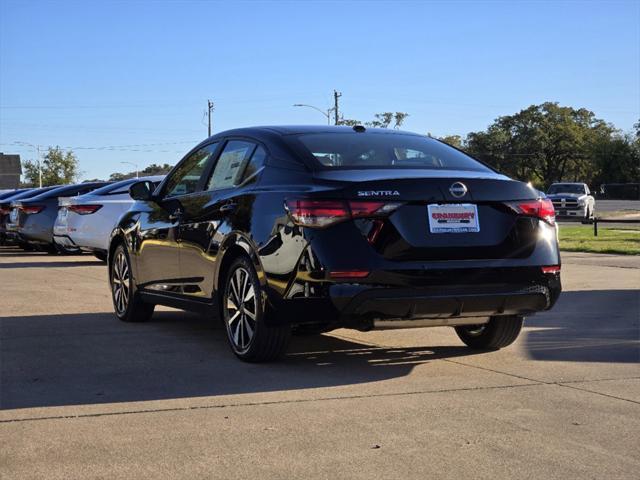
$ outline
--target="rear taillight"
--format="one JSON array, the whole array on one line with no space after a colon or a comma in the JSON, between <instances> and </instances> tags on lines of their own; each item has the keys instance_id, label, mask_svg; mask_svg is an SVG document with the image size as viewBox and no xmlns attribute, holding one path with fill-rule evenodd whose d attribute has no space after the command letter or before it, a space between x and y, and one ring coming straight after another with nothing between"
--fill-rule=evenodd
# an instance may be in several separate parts
<instances>
[{"instance_id":1,"label":"rear taillight","mask_svg":"<svg viewBox=\"0 0 640 480\"><path fill-rule=\"evenodd\" d=\"M11 208L5 207L1 207L0 205L0 215L6 215L10 214L11 210Z\"/></svg>"},{"instance_id":2,"label":"rear taillight","mask_svg":"<svg viewBox=\"0 0 640 480\"><path fill-rule=\"evenodd\" d=\"M329 272L330 278L335 279L359 279L364 278L368 276L370 272L363 270L349 270L345 271L333 271Z\"/></svg>"},{"instance_id":3,"label":"rear taillight","mask_svg":"<svg viewBox=\"0 0 640 480\"><path fill-rule=\"evenodd\" d=\"M18 207L22 212L29 215L30 214L37 214L44 210L46 206L40 205L29 205L27 206L23 205Z\"/></svg>"},{"instance_id":4,"label":"rear taillight","mask_svg":"<svg viewBox=\"0 0 640 480\"><path fill-rule=\"evenodd\" d=\"M517 212L523 215L535 217L543 220L552 225L555 224L555 210L552 201L549 199L539 199L537 200L533 200L510 203L509 205Z\"/></svg>"},{"instance_id":5,"label":"rear taillight","mask_svg":"<svg viewBox=\"0 0 640 480\"><path fill-rule=\"evenodd\" d=\"M354 218L376 217L388 215L402 204L397 202L363 201L323 200L287 200L286 207L295 224L303 226L321 228L347 220Z\"/></svg>"},{"instance_id":6,"label":"rear taillight","mask_svg":"<svg viewBox=\"0 0 640 480\"><path fill-rule=\"evenodd\" d=\"M92 214L98 211L103 205L93 205L71 205L67 206L67 209L72 212L82 215Z\"/></svg>"},{"instance_id":7,"label":"rear taillight","mask_svg":"<svg viewBox=\"0 0 640 480\"><path fill-rule=\"evenodd\" d=\"M542 273L547 274L556 274L560 273L561 269L560 265L555 265L551 266L545 266L541 267L541 269Z\"/></svg>"}]
</instances>

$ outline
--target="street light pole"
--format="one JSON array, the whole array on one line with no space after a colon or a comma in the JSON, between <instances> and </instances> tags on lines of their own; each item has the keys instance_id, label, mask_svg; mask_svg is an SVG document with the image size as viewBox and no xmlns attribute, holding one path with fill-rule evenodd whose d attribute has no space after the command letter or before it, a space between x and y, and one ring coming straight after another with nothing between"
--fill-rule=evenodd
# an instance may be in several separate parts
<instances>
[{"instance_id":1,"label":"street light pole","mask_svg":"<svg viewBox=\"0 0 640 480\"><path fill-rule=\"evenodd\" d=\"M34 148L36 152L37 156L36 160L37 160L38 171L39 181L39 188L42 188L42 168L40 154L40 145L36 145L26 142L14 142L15 144L27 146Z\"/></svg>"},{"instance_id":2,"label":"street light pole","mask_svg":"<svg viewBox=\"0 0 640 480\"><path fill-rule=\"evenodd\" d=\"M319 108L312 105L304 104L295 104L292 106L297 107L306 107L311 108L319 112L327 118L327 124L330 125L331 123L331 113L334 109L333 108L329 108L326 112Z\"/></svg>"},{"instance_id":3,"label":"street light pole","mask_svg":"<svg viewBox=\"0 0 640 480\"><path fill-rule=\"evenodd\" d=\"M131 162L121 161L120 163L124 164L128 164L134 166L136 173L136 178L139 178L138 164Z\"/></svg>"},{"instance_id":4,"label":"street light pole","mask_svg":"<svg viewBox=\"0 0 640 480\"><path fill-rule=\"evenodd\" d=\"M42 171L40 155L40 148L38 145L36 148L37 156L37 160L39 175L39 188L42 188Z\"/></svg>"}]
</instances>

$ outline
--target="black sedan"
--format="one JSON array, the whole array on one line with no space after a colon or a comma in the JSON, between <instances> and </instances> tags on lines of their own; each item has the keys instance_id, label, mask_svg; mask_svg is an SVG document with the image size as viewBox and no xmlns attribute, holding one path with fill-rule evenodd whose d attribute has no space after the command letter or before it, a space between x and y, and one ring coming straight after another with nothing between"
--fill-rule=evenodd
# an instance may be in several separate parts
<instances>
[{"instance_id":1,"label":"black sedan","mask_svg":"<svg viewBox=\"0 0 640 480\"><path fill-rule=\"evenodd\" d=\"M106 184L106 182L87 182L81 184L60 186L48 189L37 195L26 198L13 199L11 203L11 209L6 227L6 235L19 243L55 254L58 250L53 240L53 228L58 212L58 198L81 195L89 192Z\"/></svg>"},{"instance_id":2,"label":"black sedan","mask_svg":"<svg viewBox=\"0 0 640 480\"><path fill-rule=\"evenodd\" d=\"M150 318L157 303L222 317L233 353L245 361L263 361L278 357L286 348L291 332L312 333L343 327L359 329L420 326L452 326L469 347L496 350L515 341L523 325L523 316L551 308L561 292L560 265L553 205L527 184L510 179L457 150L431 138L416 134L359 127L262 127L225 131L204 141L185 156L155 190L145 181L130 187L135 206L123 216L112 235L109 252L110 283L116 316L125 321L142 321Z\"/></svg>"}]
</instances>

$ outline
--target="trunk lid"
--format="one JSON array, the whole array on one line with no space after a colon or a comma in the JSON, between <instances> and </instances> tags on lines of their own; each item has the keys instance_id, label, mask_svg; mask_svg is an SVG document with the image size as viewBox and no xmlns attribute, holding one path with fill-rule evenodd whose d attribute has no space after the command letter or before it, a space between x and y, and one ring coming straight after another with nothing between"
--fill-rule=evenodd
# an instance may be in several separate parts
<instances>
[{"instance_id":1,"label":"trunk lid","mask_svg":"<svg viewBox=\"0 0 640 480\"><path fill-rule=\"evenodd\" d=\"M358 219L355 223L379 254L388 259L418 261L501 258L528 256L534 246L537 219L517 215L506 203L521 200L536 200L539 196L537 191L524 183L512 180L502 175L482 172L406 170L341 170L316 172L315 177L317 183L325 185L347 200L360 200L402 202L401 206L384 220ZM448 220L437 220L448 215L460 215L460 211L469 216L471 224L478 231L466 231ZM429 212L429 204L442 206ZM371 232L377 230L373 243Z\"/></svg>"}]
</instances>

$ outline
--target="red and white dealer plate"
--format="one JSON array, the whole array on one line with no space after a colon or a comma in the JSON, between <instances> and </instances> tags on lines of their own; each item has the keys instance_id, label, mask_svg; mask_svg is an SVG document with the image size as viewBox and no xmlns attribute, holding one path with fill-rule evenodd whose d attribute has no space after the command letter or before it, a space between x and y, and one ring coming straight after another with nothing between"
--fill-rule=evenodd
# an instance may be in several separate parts
<instances>
[{"instance_id":1,"label":"red and white dealer plate","mask_svg":"<svg viewBox=\"0 0 640 480\"><path fill-rule=\"evenodd\" d=\"M429 229L431 233L476 233L480 231L479 221L477 209L477 205L473 204L428 204Z\"/></svg>"}]
</instances>

